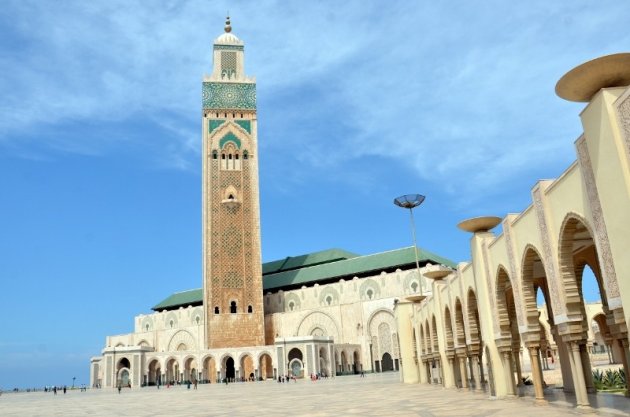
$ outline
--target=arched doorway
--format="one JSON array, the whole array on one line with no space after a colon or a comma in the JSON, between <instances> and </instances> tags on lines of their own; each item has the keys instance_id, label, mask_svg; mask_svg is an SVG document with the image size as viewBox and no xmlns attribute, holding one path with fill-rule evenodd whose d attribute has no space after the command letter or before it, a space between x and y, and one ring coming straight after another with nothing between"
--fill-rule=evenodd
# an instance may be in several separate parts
<instances>
[{"instance_id":1,"label":"arched doorway","mask_svg":"<svg viewBox=\"0 0 630 417\"><path fill-rule=\"evenodd\" d=\"M345 374L347 372L348 368L348 361L346 355L347 354L343 351L341 351L341 357L340 368L341 366L340 372L341 374Z\"/></svg>"},{"instance_id":2,"label":"arched doorway","mask_svg":"<svg viewBox=\"0 0 630 417\"><path fill-rule=\"evenodd\" d=\"M598 291L601 297L602 309L611 332L610 336L613 341L613 346L618 346L620 351L627 351L628 336L622 305L617 305L614 311L610 309L608 299L618 297L617 280L612 261L600 256L593 237L592 229L585 220L574 214L569 214L563 223L559 238L560 289L563 296L560 301L566 309L566 314L572 326L563 326L560 333L571 360L571 376L578 406L590 405L587 393L595 391L588 351L588 332L590 325L585 305L585 292L584 271L589 267L594 277L594 291ZM626 355L620 357L626 376L630 372ZM603 248L608 246L607 237L600 235L599 244ZM606 274L602 274L601 261L606 262L604 267Z\"/></svg>"},{"instance_id":3,"label":"arched doorway","mask_svg":"<svg viewBox=\"0 0 630 417\"><path fill-rule=\"evenodd\" d=\"M198 379L197 370L197 366L195 358L191 357L185 360L184 365L184 381L187 382L191 382L191 383L197 380Z\"/></svg>"},{"instance_id":4,"label":"arched doorway","mask_svg":"<svg viewBox=\"0 0 630 417\"><path fill-rule=\"evenodd\" d=\"M259 372L260 378L265 379L269 379L274 378L273 367L271 356L265 353L260 356L259 361Z\"/></svg>"},{"instance_id":5,"label":"arched doorway","mask_svg":"<svg viewBox=\"0 0 630 417\"><path fill-rule=\"evenodd\" d=\"M516 313L514 289L509 276L503 267L499 267L496 280L496 291L495 295L496 299L499 325L501 336L497 340L497 346L501 355L502 366L506 380L505 383L508 395L517 395L516 387L522 383L522 370L520 359L520 353L521 341Z\"/></svg>"},{"instance_id":6,"label":"arched doorway","mask_svg":"<svg viewBox=\"0 0 630 417\"><path fill-rule=\"evenodd\" d=\"M464 388L468 388L468 380L469 382L467 366L467 353L464 322L462 303L459 298L456 298L455 307L455 324L454 333L456 357L455 362L456 362L455 366L459 368L459 381L457 381L460 387Z\"/></svg>"},{"instance_id":7,"label":"arched doorway","mask_svg":"<svg viewBox=\"0 0 630 417\"><path fill-rule=\"evenodd\" d=\"M391 371L395 370L394 369L393 359L389 353L384 353L381 360L381 366L382 372Z\"/></svg>"},{"instance_id":8,"label":"arched doorway","mask_svg":"<svg viewBox=\"0 0 630 417\"><path fill-rule=\"evenodd\" d=\"M437 324L435 315L433 314L431 318L431 323L430 330L432 347L431 349L432 353L431 372L430 372L433 383L439 384L443 384L443 381L441 365L441 361L437 331Z\"/></svg>"},{"instance_id":9,"label":"arched doorway","mask_svg":"<svg viewBox=\"0 0 630 417\"><path fill-rule=\"evenodd\" d=\"M129 387L131 383L130 370L130 362L127 358L123 357L118 362L116 367L117 371L116 386Z\"/></svg>"},{"instance_id":10,"label":"arched doorway","mask_svg":"<svg viewBox=\"0 0 630 417\"><path fill-rule=\"evenodd\" d=\"M119 376L120 386L125 387L131 386L130 385L130 379L129 370L125 368L126 369L121 369Z\"/></svg>"},{"instance_id":11,"label":"arched doorway","mask_svg":"<svg viewBox=\"0 0 630 417\"><path fill-rule=\"evenodd\" d=\"M241 381L248 380L252 381L255 380L254 367L254 362L252 358L249 354L247 354L241 357L240 366L240 377Z\"/></svg>"},{"instance_id":12,"label":"arched doorway","mask_svg":"<svg viewBox=\"0 0 630 417\"><path fill-rule=\"evenodd\" d=\"M362 367L361 365L359 352L355 350L353 356L353 368L354 374L357 374L361 372L362 371Z\"/></svg>"},{"instance_id":13,"label":"arched doorway","mask_svg":"<svg viewBox=\"0 0 630 417\"><path fill-rule=\"evenodd\" d=\"M483 355L483 348L482 350L483 341L481 335L479 315L476 295L473 289L469 289L467 300L467 313L470 337L470 343L467 345L471 356L470 365L475 385L475 390L481 390L484 382Z\"/></svg>"},{"instance_id":14,"label":"arched doorway","mask_svg":"<svg viewBox=\"0 0 630 417\"><path fill-rule=\"evenodd\" d=\"M457 382L459 373L459 370L457 366L455 366L455 347L453 333L452 318L450 309L446 306L443 317L445 330L446 351L445 354L446 355L451 372L450 373L453 381L449 382L449 379L445 378L445 385L450 384L453 386L457 386Z\"/></svg>"},{"instance_id":15,"label":"arched doorway","mask_svg":"<svg viewBox=\"0 0 630 417\"><path fill-rule=\"evenodd\" d=\"M217 372L215 359L211 356L209 356L204 359L203 364L203 369L202 382L204 383L221 382L217 380Z\"/></svg>"},{"instance_id":16,"label":"arched doorway","mask_svg":"<svg viewBox=\"0 0 630 417\"><path fill-rule=\"evenodd\" d=\"M159 362L156 358L150 362L148 366L147 385L153 386L158 384L161 380L161 371Z\"/></svg>"},{"instance_id":17,"label":"arched doorway","mask_svg":"<svg viewBox=\"0 0 630 417\"><path fill-rule=\"evenodd\" d=\"M304 376L303 363L303 355L300 349L294 348L289 351L288 356L289 368L290 374L296 378L301 378Z\"/></svg>"},{"instance_id":18,"label":"arched doorway","mask_svg":"<svg viewBox=\"0 0 630 417\"><path fill-rule=\"evenodd\" d=\"M232 357L228 356L225 360L225 376L228 380L233 382L235 378L235 369L234 360Z\"/></svg>"},{"instance_id":19,"label":"arched doorway","mask_svg":"<svg viewBox=\"0 0 630 417\"><path fill-rule=\"evenodd\" d=\"M176 359L172 358L167 361L166 372L166 383L170 384L174 384L179 381L179 365Z\"/></svg>"}]
</instances>

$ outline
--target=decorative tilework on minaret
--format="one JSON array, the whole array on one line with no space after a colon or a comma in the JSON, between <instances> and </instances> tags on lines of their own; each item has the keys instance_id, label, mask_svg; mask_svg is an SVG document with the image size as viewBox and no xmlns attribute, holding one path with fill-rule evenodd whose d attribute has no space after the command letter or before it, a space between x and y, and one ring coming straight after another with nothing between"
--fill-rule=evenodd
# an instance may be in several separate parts
<instances>
[{"instance_id":1,"label":"decorative tilework on minaret","mask_svg":"<svg viewBox=\"0 0 630 417\"><path fill-rule=\"evenodd\" d=\"M231 25L228 17L224 33L215 40L213 50L213 71L211 75L204 77L202 90L203 116L203 266L204 302L206 318L206 348L256 346L264 345L264 326L260 240L259 191L257 140L256 89L255 79L244 75L244 44L231 31Z\"/></svg>"}]
</instances>

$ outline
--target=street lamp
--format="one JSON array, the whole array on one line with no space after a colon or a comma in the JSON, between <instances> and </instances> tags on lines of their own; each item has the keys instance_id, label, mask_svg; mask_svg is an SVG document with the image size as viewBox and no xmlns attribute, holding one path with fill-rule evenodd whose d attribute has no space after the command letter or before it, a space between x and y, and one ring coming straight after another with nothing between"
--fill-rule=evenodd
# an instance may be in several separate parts
<instances>
[{"instance_id":1,"label":"street lamp","mask_svg":"<svg viewBox=\"0 0 630 417\"><path fill-rule=\"evenodd\" d=\"M416 237L416 231L413 213L413 209L422 204L425 199L425 195L415 194L409 194L398 197L394 199L394 204L399 207L409 209L414 251L416 267L420 282L420 295L415 297L415 301L422 301L425 297L423 294L423 279L420 270Z\"/></svg>"}]
</instances>

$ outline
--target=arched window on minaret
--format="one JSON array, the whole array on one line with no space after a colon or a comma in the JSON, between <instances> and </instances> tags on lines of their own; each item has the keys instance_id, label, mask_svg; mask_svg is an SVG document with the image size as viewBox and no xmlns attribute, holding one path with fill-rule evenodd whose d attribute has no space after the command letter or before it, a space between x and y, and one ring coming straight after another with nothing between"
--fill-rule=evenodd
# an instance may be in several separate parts
<instances>
[{"instance_id":1,"label":"arched window on minaret","mask_svg":"<svg viewBox=\"0 0 630 417\"><path fill-rule=\"evenodd\" d=\"M215 150L213 150L212 153L212 159L216 160L217 158L218 160L218 152Z\"/></svg>"},{"instance_id":2,"label":"arched window on minaret","mask_svg":"<svg viewBox=\"0 0 630 417\"><path fill-rule=\"evenodd\" d=\"M237 305L236 301L231 301L230 306L230 313L233 314L237 313Z\"/></svg>"},{"instance_id":3,"label":"arched window on minaret","mask_svg":"<svg viewBox=\"0 0 630 417\"><path fill-rule=\"evenodd\" d=\"M215 306L214 310L214 314L218 315L220 312L220 310L218 306Z\"/></svg>"},{"instance_id":4,"label":"arched window on minaret","mask_svg":"<svg viewBox=\"0 0 630 417\"><path fill-rule=\"evenodd\" d=\"M248 160L249 154L248 156L248 152L249 151L245 150L243 152L243 160Z\"/></svg>"},{"instance_id":5,"label":"arched window on minaret","mask_svg":"<svg viewBox=\"0 0 630 417\"><path fill-rule=\"evenodd\" d=\"M251 304L250 306L249 304L247 312L250 313L254 312L253 311L253 308Z\"/></svg>"},{"instance_id":6,"label":"arched window on minaret","mask_svg":"<svg viewBox=\"0 0 630 417\"><path fill-rule=\"evenodd\" d=\"M222 155L221 170L241 170L240 157L236 145L232 142L226 143L221 151Z\"/></svg>"}]
</instances>

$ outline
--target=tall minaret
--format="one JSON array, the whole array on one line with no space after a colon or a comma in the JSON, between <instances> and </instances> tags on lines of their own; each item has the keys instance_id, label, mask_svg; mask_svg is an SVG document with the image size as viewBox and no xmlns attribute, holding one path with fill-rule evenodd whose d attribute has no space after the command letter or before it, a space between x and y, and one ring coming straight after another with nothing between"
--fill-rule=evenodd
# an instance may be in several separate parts
<instances>
[{"instance_id":1,"label":"tall minaret","mask_svg":"<svg viewBox=\"0 0 630 417\"><path fill-rule=\"evenodd\" d=\"M228 16L224 33L215 40L213 50L213 73L203 79L203 266L204 303L206 318L206 348L256 346L264 345L264 326L260 237L259 189L257 139L256 90L255 79L244 75L244 44L231 31L230 21Z\"/></svg>"}]
</instances>

